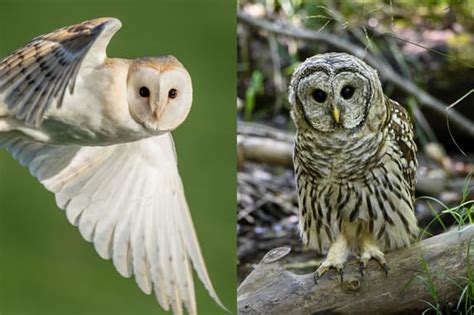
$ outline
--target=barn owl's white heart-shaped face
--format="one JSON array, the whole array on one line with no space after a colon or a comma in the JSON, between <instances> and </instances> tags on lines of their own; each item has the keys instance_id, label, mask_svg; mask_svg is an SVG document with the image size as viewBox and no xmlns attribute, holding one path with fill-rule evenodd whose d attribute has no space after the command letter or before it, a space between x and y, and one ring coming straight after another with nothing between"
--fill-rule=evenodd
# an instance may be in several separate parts
<instances>
[{"instance_id":1,"label":"barn owl's white heart-shaped face","mask_svg":"<svg viewBox=\"0 0 474 315\"><path fill-rule=\"evenodd\" d=\"M157 132L165 132L173 130L179 126L186 118L191 108L192 102L192 83L190 75L184 67L173 57L162 57L160 58L149 58L140 60L130 67L127 83L127 89L129 109L132 116L136 121L152 131Z\"/></svg>"}]
</instances>

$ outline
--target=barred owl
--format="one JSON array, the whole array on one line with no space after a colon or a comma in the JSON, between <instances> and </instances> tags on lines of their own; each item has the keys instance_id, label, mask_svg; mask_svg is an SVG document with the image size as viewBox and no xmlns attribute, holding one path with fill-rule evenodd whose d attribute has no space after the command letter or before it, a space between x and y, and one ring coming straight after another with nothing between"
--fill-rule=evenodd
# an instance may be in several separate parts
<instances>
[{"instance_id":1,"label":"barred owl","mask_svg":"<svg viewBox=\"0 0 474 315\"><path fill-rule=\"evenodd\" d=\"M384 95L377 72L361 60L350 55L341 53L330 53L313 56L302 63L294 73L289 88L289 99L292 106L292 115L297 131L293 158L299 205L299 228L303 242L321 253L327 253L326 258L315 272L315 281L331 268L341 273L349 255L354 252L359 258L362 273L371 259L378 261L386 273L388 269L383 252L409 245L417 236L418 231L416 218L414 214L414 196L415 174L417 164L413 130L408 113L402 106Z\"/></svg>"}]
</instances>

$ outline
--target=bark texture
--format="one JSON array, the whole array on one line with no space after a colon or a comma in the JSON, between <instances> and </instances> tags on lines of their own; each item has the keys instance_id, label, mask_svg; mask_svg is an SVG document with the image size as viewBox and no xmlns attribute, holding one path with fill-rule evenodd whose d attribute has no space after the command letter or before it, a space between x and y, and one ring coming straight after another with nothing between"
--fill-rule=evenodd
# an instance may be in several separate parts
<instances>
[{"instance_id":1,"label":"bark texture","mask_svg":"<svg viewBox=\"0 0 474 315\"><path fill-rule=\"evenodd\" d=\"M315 284L312 274L298 275L284 269L284 258L291 252L288 247L277 248L270 251L238 288L238 314L418 314L429 306L423 300L436 304L425 283L432 280L440 305L456 305L464 284L461 277L466 277L468 270L468 264L474 265L471 240L474 236L474 224L460 230L456 229L430 238L403 249L386 254L389 267L388 277L373 260L362 277L355 259L346 266L342 283L339 276L334 271L330 271ZM468 258L468 249L471 245L471 250Z\"/></svg>"}]
</instances>

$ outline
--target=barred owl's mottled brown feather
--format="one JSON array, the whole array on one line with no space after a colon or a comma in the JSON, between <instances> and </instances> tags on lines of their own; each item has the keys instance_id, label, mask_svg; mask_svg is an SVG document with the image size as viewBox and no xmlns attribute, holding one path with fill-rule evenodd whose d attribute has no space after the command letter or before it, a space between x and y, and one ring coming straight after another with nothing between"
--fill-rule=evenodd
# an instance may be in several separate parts
<instances>
[{"instance_id":1,"label":"barred owl's mottled brown feather","mask_svg":"<svg viewBox=\"0 0 474 315\"><path fill-rule=\"evenodd\" d=\"M364 266L371 257L385 265L383 251L406 246L415 240L418 230L413 208L416 164L416 150L412 124L406 110L396 102L384 96L376 71L359 59L347 54L333 53L311 57L294 72L290 87L290 101L292 105L292 115L297 128L294 156L294 163L300 210L300 230L303 242L323 253L328 252L328 257L318 270L317 276L321 275L329 268L341 269L351 250L360 256Z\"/></svg>"}]
</instances>

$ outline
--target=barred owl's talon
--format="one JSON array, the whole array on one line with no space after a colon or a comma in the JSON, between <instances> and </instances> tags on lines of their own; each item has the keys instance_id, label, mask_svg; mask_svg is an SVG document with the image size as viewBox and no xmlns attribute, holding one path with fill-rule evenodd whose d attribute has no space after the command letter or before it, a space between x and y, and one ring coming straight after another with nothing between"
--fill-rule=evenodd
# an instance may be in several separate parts
<instances>
[{"instance_id":1,"label":"barred owl's talon","mask_svg":"<svg viewBox=\"0 0 474 315\"><path fill-rule=\"evenodd\" d=\"M383 256L373 257L378 263L384 272L387 277L388 275L388 269L389 269L383 254L381 255Z\"/></svg>"},{"instance_id":2,"label":"barred owl's talon","mask_svg":"<svg viewBox=\"0 0 474 315\"><path fill-rule=\"evenodd\" d=\"M364 275L364 271L366 267L366 265L362 262L360 262L359 265L359 271L362 277L364 277L365 273Z\"/></svg>"},{"instance_id":3,"label":"barred owl's talon","mask_svg":"<svg viewBox=\"0 0 474 315\"><path fill-rule=\"evenodd\" d=\"M340 235L331 245L326 258L317 269L315 273L315 279L321 278L328 270L333 269L341 276L341 283L343 279L343 269L349 253L349 249L348 245L347 240L344 235Z\"/></svg>"},{"instance_id":4,"label":"barred owl's talon","mask_svg":"<svg viewBox=\"0 0 474 315\"><path fill-rule=\"evenodd\" d=\"M336 271L339 273L341 282L342 283L344 282L343 273L344 275L343 268L338 269L337 267Z\"/></svg>"},{"instance_id":5,"label":"barred owl's talon","mask_svg":"<svg viewBox=\"0 0 474 315\"><path fill-rule=\"evenodd\" d=\"M362 252L360 256L360 268L362 274L364 269L366 269L368 264L369 260L373 259L376 260L381 267L387 277L388 275L388 266L385 259L384 254L379 248L379 247L374 240L370 235L366 235L362 238L362 242L361 249L362 247Z\"/></svg>"},{"instance_id":6,"label":"barred owl's talon","mask_svg":"<svg viewBox=\"0 0 474 315\"><path fill-rule=\"evenodd\" d=\"M330 269L330 266L324 261L318 268L315 273L315 274L318 280L320 278Z\"/></svg>"},{"instance_id":7,"label":"barred owl's talon","mask_svg":"<svg viewBox=\"0 0 474 315\"><path fill-rule=\"evenodd\" d=\"M341 281L342 284L343 282L344 266L343 264L339 264L333 265L330 261L326 260L318 267L313 276L315 284L318 284L318 280L331 269L333 269L339 274Z\"/></svg>"}]
</instances>

